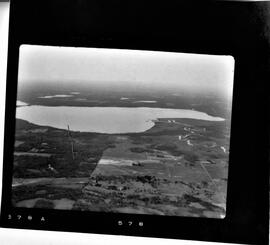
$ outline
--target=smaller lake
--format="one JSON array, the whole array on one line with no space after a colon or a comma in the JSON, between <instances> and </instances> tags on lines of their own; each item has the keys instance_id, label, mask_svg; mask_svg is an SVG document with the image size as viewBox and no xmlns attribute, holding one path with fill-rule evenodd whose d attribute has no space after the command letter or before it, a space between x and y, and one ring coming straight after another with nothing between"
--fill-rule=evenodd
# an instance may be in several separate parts
<instances>
[{"instance_id":1,"label":"smaller lake","mask_svg":"<svg viewBox=\"0 0 270 245\"><path fill-rule=\"evenodd\" d=\"M54 98L64 98L71 97L75 96L72 94L72 95L58 94L57 95L53 95L38 97L39 98L49 99Z\"/></svg>"},{"instance_id":2,"label":"smaller lake","mask_svg":"<svg viewBox=\"0 0 270 245\"><path fill-rule=\"evenodd\" d=\"M67 129L67 125L69 125L71 130L85 132L112 133L126 133L143 132L154 126L154 122L153 121L159 118L188 118L215 121L224 121L224 119L219 117L214 117L202 112L192 110L159 108L139 107L132 108L122 107L83 107L61 106L54 107L46 106L31 105L29 106L25 106L17 107L16 118L22 119L41 126L49 126L62 129Z\"/></svg>"},{"instance_id":3,"label":"smaller lake","mask_svg":"<svg viewBox=\"0 0 270 245\"><path fill-rule=\"evenodd\" d=\"M132 103L157 103L157 101L150 101L142 100L140 101L136 101Z\"/></svg>"}]
</instances>

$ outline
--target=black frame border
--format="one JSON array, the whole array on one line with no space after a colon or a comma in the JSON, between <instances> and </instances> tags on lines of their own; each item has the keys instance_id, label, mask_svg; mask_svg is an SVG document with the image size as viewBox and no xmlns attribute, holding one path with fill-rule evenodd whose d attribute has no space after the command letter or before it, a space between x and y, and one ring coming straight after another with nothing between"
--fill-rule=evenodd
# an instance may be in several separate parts
<instances>
[{"instance_id":1,"label":"black frame border","mask_svg":"<svg viewBox=\"0 0 270 245\"><path fill-rule=\"evenodd\" d=\"M78 232L127 235L195 240L256 244L268 244L269 201L268 197L269 175L269 131L268 102L266 92L267 78L269 79L270 42L269 35L270 25L269 20L270 6L269 2L198 1L180 1L172 0L167 2L134 0L116 0L112 1L96 0L86 1L66 0L12 0L10 6L10 20L8 58L6 100L3 181L2 199L0 223L2 227ZM11 201L12 165L13 147L15 131L15 119L19 50L21 44L134 49L192 53L232 55L235 59L235 67L229 171L227 205L227 213L225 219L215 219L180 217L163 217L159 216L99 213L84 213L72 211L12 208ZM125 225L130 219L135 222L144 221L144 227L117 226L118 220L123 220ZM8 220L8 215L22 215L23 219L17 222ZM35 217L30 224L26 218L30 213ZM39 222L42 216L46 217L46 223Z\"/></svg>"}]
</instances>

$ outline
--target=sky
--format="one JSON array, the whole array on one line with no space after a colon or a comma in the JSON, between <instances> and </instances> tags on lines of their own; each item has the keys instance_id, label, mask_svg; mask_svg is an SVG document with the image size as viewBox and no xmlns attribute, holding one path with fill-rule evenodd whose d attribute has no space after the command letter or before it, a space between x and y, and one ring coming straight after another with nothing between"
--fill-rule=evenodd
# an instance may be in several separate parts
<instances>
[{"instance_id":1,"label":"sky","mask_svg":"<svg viewBox=\"0 0 270 245\"><path fill-rule=\"evenodd\" d=\"M51 85L56 82L61 83L64 85L70 83L86 86L114 87L121 86L162 90L166 89L176 91L181 90L214 92L223 93L229 96L232 95L234 66L234 60L232 56L224 55L205 55L167 52L114 49L65 47L29 45L20 45L19 72L19 86L36 83Z\"/></svg>"}]
</instances>

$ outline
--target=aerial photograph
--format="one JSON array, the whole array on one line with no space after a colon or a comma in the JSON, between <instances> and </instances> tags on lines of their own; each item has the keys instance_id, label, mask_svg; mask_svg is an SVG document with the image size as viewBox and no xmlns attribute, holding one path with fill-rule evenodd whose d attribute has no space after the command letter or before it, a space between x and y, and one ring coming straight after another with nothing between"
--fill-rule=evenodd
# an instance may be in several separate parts
<instances>
[{"instance_id":1,"label":"aerial photograph","mask_svg":"<svg viewBox=\"0 0 270 245\"><path fill-rule=\"evenodd\" d=\"M74 210L84 212L103 212L152 215L221 218L226 217L226 206L228 171L230 148L230 135L234 66L234 57L227 55L198 54L120 49L89 48L31 45L21 45L19 58L15 137L14 146L12 193L12 203L14 207L66 210Z\"/></svg>"}]
</instances>

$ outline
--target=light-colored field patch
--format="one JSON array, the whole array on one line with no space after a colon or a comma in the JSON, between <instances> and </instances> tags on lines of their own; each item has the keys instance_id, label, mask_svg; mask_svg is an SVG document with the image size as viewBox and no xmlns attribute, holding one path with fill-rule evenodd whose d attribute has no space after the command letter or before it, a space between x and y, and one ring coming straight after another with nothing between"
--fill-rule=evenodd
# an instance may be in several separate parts
<instances>
[{"instance_id":1,"label":"light-colored field patch","mask_svg":"<svg viewBox=\"0 0 270 245\"><path fill-rule=\"evenodd\" d=\"M24 142L25 141L20 141L16 140L15 143L15 147L17 147L23 144Z\"/></svg>"},{"instance_id":2,"label":"light-colored field patch","mask_svg":"<svg viewBox=\"0 0 270 245\"><path fill-rule=\"evenodd\" d=\"M38 128L40 129L36 129L28 130L28 132L37 133L44 133L48 131L48 129L46 128Z\"/></svg>"},{"instance_id":3,"label":"light-colored field patch","mask_svg":"<svg viewBox=\"0 0 270 245\"><path fill-rule=\"evenodd\" d=\"M103 158L98 162L98 164L105 165L111 164L112 165L124 166L124 165L128 166L132 166L134 162L134 161L126 159L120 159L122 158L116 159L117 158L113 159L109 159Z\"/></svg>"},{"instance_id":4,"label":"light-colored field patch","mask_svg":"<svg viewBox=\"0 0 270 245\"><path fill-rule=\"evenodd\" d=\"M204 208L201 204L197 203L193 203L195 202L191 203L190 202L189 206L192 207L199 209L205 209L205 206Z\"/></svg>"},{"instance_id":5,"label":"light-colored field patch","mask_svg":"<svg viewBox=\"0 0 270 245\"><path fill-rule=\"evenodd\" d=\"M86 98L79 98L75 99L75 101L81 101L88 102Z\"/></svg>"},{"instance_id":6,"label":"light-colored field patch","mask_svg":"<svg viewBox=\"0 0 270 245\"><path fill-rule=\"evenodd\" d=\"M15 206L18 207L33 208L38 200L43 199L41 198L36 198L34 199L24 200L17 203L16 202Z\"/></svg>"},{"instance_id":7,"label":"light-colored field patch","mask_svg":"<svg viewBox=\"0 0 270 245\"><path fill-rule=\"evenodd\" d=\"M150 208L142 207L139 206L135 208L130 207L126 207L116 208L112 211L123 213L141 214L149 214L164 215L164 213L158 210Z\"/></svg>"},{"instance_id":8,"label":"light-colored field patch","mask_svg":"<svg viewBox=\"0 0 270 245\"><path fill-rule=\"evenodd\" d=\"M23 152L14 152L14 155L17 156L31 156L46 157L51 157L52 154L46 153L37 153Z\"/></svg>"},{"instance_id":9,"label":"light-colored field patch","mask_svg":"<svg viewBox=\"0 0 270 245\"><path fill-rule=\"evenodd\" d=\"M56 209L65 210L71 210L73 206L73 205L75 202L76 201L65 198L64 198L57 200L53 200L54 206L55 204L54 208Z\"/></svg>"},{"instance_id":10,"label":"light-colored field patch","mask_svg":"<svg viewBox=\"0 0 270 245\"><path fill-rule=\"evenodd\" d=\"M29 178L25 179L21 178L13 178L12 187L23 186L23 185L40 184L47 184L51 182L52 182L53 178L49 178L43 177L45 178Z\"/></svg>"}]
</instances>

